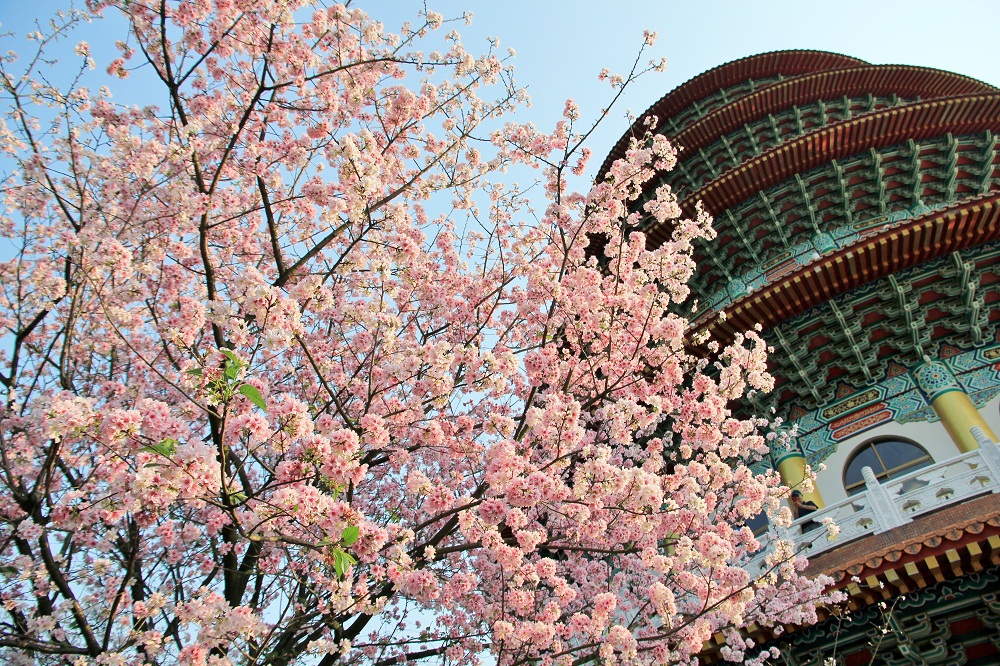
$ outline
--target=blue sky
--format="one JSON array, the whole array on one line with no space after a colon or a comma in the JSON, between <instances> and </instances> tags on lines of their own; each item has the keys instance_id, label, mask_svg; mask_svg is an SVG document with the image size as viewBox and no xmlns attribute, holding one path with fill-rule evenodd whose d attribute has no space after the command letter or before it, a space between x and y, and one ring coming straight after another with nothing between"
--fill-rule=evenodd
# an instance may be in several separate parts
<instances>
[{"instance_id":1,"label":"blue sky","mask_svg":"<svg viewBox=\"0 0 1000 666\"><path fill-rule=\"evenodd\" d=\"M560 113L567 96L579 101L584 119L596 112L609 100L608 88L595 77L603 66L615 71L627 70L642 40L643 29L658 30L659 38L652 52L667 59L666 73L648 76L626 94L623 105L638 114L676 86L710 68L754 53L793 48L829 50L857 57L875 64L902 64L926 66L958 72L1000 87L1000 51L990 29L1000 18L1000 2L993 0L842 0L820 2L812 0L620 0L616 3L573 0L512 0L488 2L449 2L430 3L430 7L447 15L458 14L467 7L475 13L474 25L462 31L469 48L490 33L500 36L503 45L516 48L517 82L528 87L534 105L525 116L544 127ZM592 175L628 124L618 112L590 145L595 155L588 170ZM417 1L384 0L370 4L374 15L387 6L397 14L403 6L421 6Z\"/></svg>"},{"instance_id":2,"label":"blue sky","mask_svg":"<svg viewBox=\"0 0 1000 666\"><path fill-rule=\"evenodd\" d=\"M728 61L756 53L789 48L806 48L836 51L878 64L922 65L954 71L1000 86L1000 55L991 28L1000 16L998 0L839 0L835 2L806 0L620 0L616 3L587 0L428 0L428 6L450 18L470 9L476 15L472 26L457 25L468 48L475 52L486 50L488 35L500 36L502 48L516 48L517 81L528 88L534 105L518 117L547 129L559 117L566 97L578 100L585 119L592 116L610 100L610 89L596 79L603 66L614 72L628 71L646 28L658 31L660 38L650 54L668 59L666 73L646 77L626 94L621 106L590 143L595 155L587 172L592 176L608 151L627 128L625 108L638 114L668 91L701 72ZM66 3L55 0L0 0L0 20L4 30L26 31L34 18L47 16ZM374 0L356 3L393 30L403 21L414 17L423 6L422 0ZM80 35L96 46L94 35ZM119 83L117 99L125 102Z\"/></svg>"}]
</instances>

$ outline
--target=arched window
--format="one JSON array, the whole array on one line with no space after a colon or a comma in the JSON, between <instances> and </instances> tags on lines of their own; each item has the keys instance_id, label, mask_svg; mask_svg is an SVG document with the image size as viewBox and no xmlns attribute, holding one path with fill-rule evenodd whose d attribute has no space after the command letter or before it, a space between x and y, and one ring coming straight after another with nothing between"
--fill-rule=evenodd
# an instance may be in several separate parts
<instances>
[{"instance_id":1,"label":"arched window","mask_svg":"<svg viewBox=\"0 0 1000 666\"><path fill-rule=\"evenodd\" d=\"M933 460L925 450L915 443L907 440L893 438L875 440L867 442L854 451L845 466L844 486L849 496L866 490L862 470L866 466L872 469L880 483L905 475L923 467L933 464Z\"/></svg>"}]
</instances>

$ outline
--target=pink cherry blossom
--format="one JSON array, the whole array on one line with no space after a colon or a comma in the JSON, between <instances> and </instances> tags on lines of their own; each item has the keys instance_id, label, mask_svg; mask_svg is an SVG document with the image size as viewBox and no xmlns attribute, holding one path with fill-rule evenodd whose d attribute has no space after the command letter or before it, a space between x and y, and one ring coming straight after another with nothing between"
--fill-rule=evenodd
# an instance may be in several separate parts
<instances>
[{"instance_id":1,"label":"pink cherry blossom","mask_svg":"<svg viewBox=\"0 0 1000 666\"><path fill-rule=\"evenodd\" d=\"M771 387L764 342L751 330L705 359L691 356L685 316L694 242L713 238L710 217L701 210L687 220L670 188L646 185L676 162L676 149L651 125L587 192L574 190L591 154L584 112L571 100L549 131L511 119L526 99L497 43L483 56L467 52L450 20L430 10L396 32L352 6L307 2L89 0L86 11L69 12L30 42L33 53L0 59L5 87L0 149L6 161L0 207L0 317L6 342L0 356L0 544L0 659L13 663L184 664L458 662L474 664L693 663L706 638L722 632L734 660L749 655L738 626L813 623L827 580L803 577L804 563L786 542L773 543L761 577L744 568L763 545L743 523L764 510L786 525L777 476L751 469L768 448L760 420L735 418L730 401ZM52 67L47 48L103 13L99 39L118 39L107 73L143 83L143 105L128 105L129 89L90 91L89 59L101 50L80 45L72 63ZM638 228L669 225L670 240L653 248ZM638 68L625 75L602 74L617 90L644 74ZM540 181L526 192L504 173L512 169Z\"/></svg>"}]
</instances>

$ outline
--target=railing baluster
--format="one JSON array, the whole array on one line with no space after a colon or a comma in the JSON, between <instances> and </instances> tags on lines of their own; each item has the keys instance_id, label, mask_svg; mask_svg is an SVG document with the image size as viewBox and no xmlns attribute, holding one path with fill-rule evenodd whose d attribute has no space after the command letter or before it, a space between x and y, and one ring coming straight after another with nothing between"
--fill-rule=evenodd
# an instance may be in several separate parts
<instances>
[{"instance_id":1,"label":"railing baluster","mask_svg":"<svg viewBox=\"0 0 1000 666\"><path fill-rule=\"evenodd\" d=\"M803 554L813 557L823 552L841 547L850 542L868 535L879 534L899 526L912 522L914 518L987 492L1000 493L1000 444L992 442L985 434L973 428L971 432L980 444L980 448L921 469L905 476L880 484L869 467L862 470L866 484L866 492L847 498L794 521L788 530L776 528L773 524L769 526L768 541L780 536L792 540L798 550L808 543L809 547ZM812 520L818 522L830 516L841 529L840 538L832 542L826 539L826 530L816 530L802 534L800 530L802 523ZM769 547L751 558L750 569L761 566ZM903 511L903 504L913 505L910 511ZM914 479L923 483L914 489Z\"/></svg>"},{"instance_id":2,"label":"railing baluster","mask_svg":"<svg viewBox=\"0 0 1000 666\"><path fill-rule=\"evenodd\" d=\"M874 533L878 534L910 522L909 518L903 515L896 505L885 486L879 483L874 473L870 467L863 467L862 472L866 486L866 492L877 524L877 528Z\"/></svg>"},{"instance_id":3,"label":"railing baluster","mask_svg":"<svg viewBox=\"0 0 1000 666\"><path fill-rule=\"evenodd\" d=\"M989 473L993 493L1000 493L1000 444L992 441L979 426L974 426L969 430L980 446L979 452L983 462Z\"/></svg>"}]
</instances>

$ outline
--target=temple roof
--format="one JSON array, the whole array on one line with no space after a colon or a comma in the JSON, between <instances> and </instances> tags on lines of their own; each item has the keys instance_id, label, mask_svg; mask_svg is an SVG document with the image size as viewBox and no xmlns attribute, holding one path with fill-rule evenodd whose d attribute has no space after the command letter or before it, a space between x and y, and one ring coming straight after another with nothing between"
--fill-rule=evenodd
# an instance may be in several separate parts
<instances>
[{"instance_id":1,"label":"temple roof","mask_svg":"<svg viewBox=\"0 0 1000 666\"><path fill-rule=\"evenodd\" d=\"M742 126L748 119L783 110L793 106L832 96L871 94L880 95L895 94L902 97L917 97L928 99L961 95L993 93L997 89L978 80L943 70L899 65L883 65L831 70L797 77L768 86L716 110L670 137L674 143L688 151L694 151Z\"/></svg>"},{"instance_id":2,"label":"temple roof","mask_svg":"<svg viewBox=\"0 0 1000 666\"><path fill-rule=\"evenodd\" d=\"M688 108L712 95L748 81L758 80L769 81L777 77L785 77L826 70L869 64L862 60L837 53L814 50L784 50L749 56L720 65L689 80L665 95L638 118L632 127L644 127L644 119L654 115L660 118L676 117ZM614 160L623 157L633 133L627 132L619 140L606 159L599 172L598 179L602 177Z\"/></svg>"},{"instance_id":3,"label":"temple roof","mask_svg":"<svg viewBox=\"0 0 1000 666\"><path fill-rule=\"evenodd\" d=\"M760 326L773 349L770 367L776 379L777 392L756 408L817 409L847 387L859 390L888 376L890 364L908 368L937 353L941 344L963 349L995 342L1000 331L1000 256L995 245L1000 239L1000 91L975 79L936 69L896 65L872 65L847 56L816 51L788 51L758 55L728 63L688 81L655 103L632 127L644 130L643 118L656 114L661 131L680 147L676 168L648 185L636 208L660 185L671 185L688 217L699 204L715 218L716 240L696 244L694 256L699 268L690 283L693 305L692 332L726 343L744 331ZM668 239L672 227L649 220L641 227L652 247ZM602 167L624 151L632 134L627 133Z\"/></svg>"},{"instance_id":4,"label":"temple roof","mask_svg":"<svg viewBox=\"0 0 1000 666\"><path fill-rule=\"evenodd\" d=\"M852 289L902 270L969 247L1000 239L1000 193L994 192L987 196L958 203L944 210L934 211L899 226L894 226L867 238L861 243L826 255L756 292L740 299L725 309L725 318L713 317L697 325L695 331L708 330L714 338L729 341L739 332L751 329L758 324L767 329Z\"/></svg>"},{"instance_id":5,"label":"temple roof","mask_svg":"<svg viewBox=\"0 0 1000 666\"><path fill-rule=\"evenodd\" d=\"M788 141L737 166L689 196L682 203L682 208L688 216L693 215L696 202L701 201L705 209L713 215L718 215L734 205L794 176L828 162L864 151L895 145L910 140L916 141L944 134L970 134L990 129L1000 131L1000 94L992 94L941 99L894 108L831 125ZM665 233L656 228L649 232L652 241L665 240Z\"/></svg>"}]
</instances>

